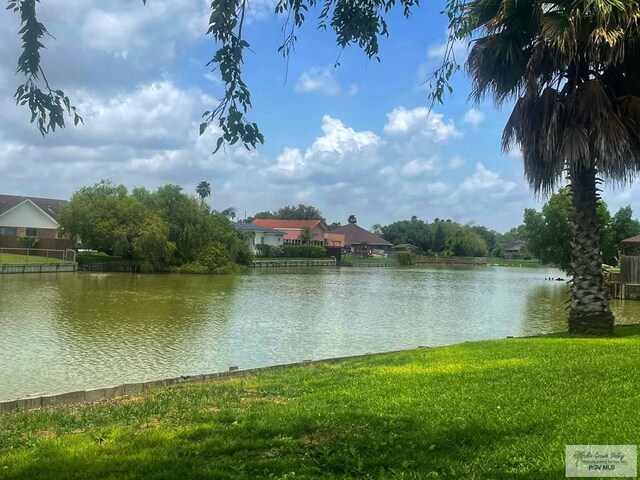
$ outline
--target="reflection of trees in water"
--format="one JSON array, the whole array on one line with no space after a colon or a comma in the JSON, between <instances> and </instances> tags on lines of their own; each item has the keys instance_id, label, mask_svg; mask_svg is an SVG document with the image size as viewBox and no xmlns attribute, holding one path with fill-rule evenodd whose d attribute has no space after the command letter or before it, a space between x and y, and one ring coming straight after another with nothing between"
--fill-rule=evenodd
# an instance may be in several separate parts
<instances>
[{"instance_id":1,"label":"reflection of trees in water","mask_svg":"<svg viewBox=\"0 0 640 480\"><path fill-rule=\"evenodd\" d=\"M526 299L526 307L524 311L523 330L523 335L528 335L559 331L566 331L568 315L567 304L569 289L566 283L557 281L549 281L546 283L532 288L528 291Z\"/></svg>"},{"instance_id":2,"label":"reflection of trees in water","mask_svg":"<svg viewBox=\"0 0 640 480\"><path fill-rule=\"evenodd\" d=\"M640 301L636 300L611 300L610 302L611 308L615 316L615 322L618 324L637 324L640 320Z\"/></svg>"},{"instance_id":3,"label":"reflection of trees in water","mask_svg":"<svg viewBox=\"0 0 640 480\"><path fill-rule=\"evenodd\" d=\"M66 349L91 355L91 349L104 353L106 358L119 355L141 358L145 356L162 355L166 364L172 358L182 364L193 350L192 343L197 343L201 336L216 336L228 319L235 293L237 278L232 276L148 275L108 274L103 275L81 274L76 276L76 281L62 284L63 294L57 297L55 317L56 327Z\"/></svg>"}]
</instances>

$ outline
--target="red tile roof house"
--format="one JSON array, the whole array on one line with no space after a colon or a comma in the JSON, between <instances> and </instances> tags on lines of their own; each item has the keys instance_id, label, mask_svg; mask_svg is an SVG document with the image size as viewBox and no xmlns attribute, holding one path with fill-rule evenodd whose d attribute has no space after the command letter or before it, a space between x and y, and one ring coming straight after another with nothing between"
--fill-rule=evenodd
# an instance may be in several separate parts
<instances>
[{"instance_id":1,"label":"red tile roof house","mask_svg":"<svg viewBox=\"0 0 640 480\"><path fill-rule=\"evenodd\" d=\"M325 224L319 220L291 220L269 219L254 219L253 224L266 228L278 230L284 233L283 244L303 244L304 231L308 229L311 233L311 245L319 245L327 247L344 247L345 243L344 235L332 232L328 232Z\"/></svg>"},{"instance_id":2,"label":"red tile roof house","mask_svg":"<svg viewBox=\"0 0 640 480\"><path fill-rule=\"evenodd\" d=\"M386 251L393 245L379 236L370 232L354 223L349 223L330 231L334 234L343 234L345 237L345 242L346 246L351 247L352 252L363 253L370 253L371 250ZM363 245L365 246L363 250Z\"/></svg>"},{"instance_id":3,"label":"red tile roof house","mask_svg":"<svg viewBox=\"0 0 640 480\"><path fill-rule=\"evenodd\" d=\"M0 194L0 246L11 247L16 246L16 236L35 236L42 240L51 240L51 243L61 243L52 241L59 238L57 217L61 209L68 201L63 200ZM64 239L69 245L60 248L69 248L73 246L71 240Z\"/></svg>"}]
</instances>

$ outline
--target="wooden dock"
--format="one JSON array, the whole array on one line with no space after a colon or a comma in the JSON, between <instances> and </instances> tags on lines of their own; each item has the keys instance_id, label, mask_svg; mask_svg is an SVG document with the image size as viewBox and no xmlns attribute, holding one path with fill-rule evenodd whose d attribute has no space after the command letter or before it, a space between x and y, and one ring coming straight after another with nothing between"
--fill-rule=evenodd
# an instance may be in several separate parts
<instances>
[{"instance_id":1,"label":"wooden dock","mask_svg":"<svg viewBox=\"0 0 640 480\"><path fill-rule=\"evenodd\" d=\"M608 272L606 279L610 292L611 298L626 300L640 300L640 256L622 256L620 260L620 273L612 272Z\"/></svg>"}]
</instances>

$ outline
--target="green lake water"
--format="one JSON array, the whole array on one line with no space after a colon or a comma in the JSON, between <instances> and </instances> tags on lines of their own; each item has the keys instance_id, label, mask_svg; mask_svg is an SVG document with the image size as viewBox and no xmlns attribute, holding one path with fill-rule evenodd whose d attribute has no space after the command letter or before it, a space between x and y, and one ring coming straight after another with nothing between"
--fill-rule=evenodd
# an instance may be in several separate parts
<instances>
[{"instance_id":1,"label":"green lake water","mask_svg":"<svg viewBox=\"0 0 640 480\"><path fill-rule=\"evenodd\" d=\"M254 271L244 275L226 276L87 274L0 275L0 401L43 392L53 393L175 376L227 370L231 366L246 368L304 360L478 340L545 333L565 329L567 288L564 282L549 281L544 278L563 276L558 270L493 267L467 268L357 268ZM640 322L640 302L611 302L619 323Z\"/></svg>"}]
</instances>

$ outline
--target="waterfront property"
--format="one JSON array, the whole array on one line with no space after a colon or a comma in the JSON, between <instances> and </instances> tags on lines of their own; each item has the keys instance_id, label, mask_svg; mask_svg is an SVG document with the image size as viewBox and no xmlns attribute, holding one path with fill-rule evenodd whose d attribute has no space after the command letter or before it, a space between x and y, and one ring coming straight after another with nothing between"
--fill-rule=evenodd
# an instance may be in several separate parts
<instances>
[{"instance_id":1,"label":"waterfront property","mask_svg":"<svg viewBox=\"0 0 640 480\"><path fill-rule=\"evenodd\" d=\"M634 254L640 246L640 236L635 236L621 241L621 255L619 261L619 268L608 270L606 274L611 294L613 298L636 300L640 300L640 255Z\"/></svg>"},{"instance_id":2,"label":"waterfront property","mask_svg":"<svg viewBox=\"0 0 640 480\"><path fill-rule=\"evenodd\" d=\"M28 196L0 195L0 247L13 248L20 248L25 246L16 239L21 236L38 237L38 247L46 249L59 249L72 248L74 243L69 239L59 238L57 217L61 209L67 202L63 200L34 197Z\"/></svg>"},{"instance_id":3,"label":"waterfront property","mask_svg":"<svg viewBox=\"0 0 640 480\"><path fill-rule=\"evenodd\" d=\"M261 227L273 229L280 231L284 234L283 240L284 244L297 245L303 244L316 245L328 247L341 248L345 246L345 239L344 235L328 231L327 226L321 220L292 220L270 219L254 219L253 224Z\"/></svg>"},{"instance_id":4,"label":"waterfront property","mask_svg":"<svg viewBox=\"0 0 640 480\"><path fill-rule=\"evenodd\" d=\"M345 238L345 245L354 253L369 255L373 252L380 253L386 252L393 245L381 237L359 226L355 223L347 223L347 224L332 230L331 234L342 234Z\"/></svg>"},{"instance_id":5,"label":"waterfront property","mask_svg":"<svg viewBox=\"0 0 640 480\"><path fill-rule=\"evenodd\" d=\"M252 223L237 222L233 224L236 229L242 232L247 233L246 240L252 254L256 254L257 252L256 245L266 245L274 247L278 247L283 245L284 234L282 231Z\"/></svg>"}]
</instances>

